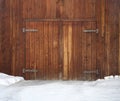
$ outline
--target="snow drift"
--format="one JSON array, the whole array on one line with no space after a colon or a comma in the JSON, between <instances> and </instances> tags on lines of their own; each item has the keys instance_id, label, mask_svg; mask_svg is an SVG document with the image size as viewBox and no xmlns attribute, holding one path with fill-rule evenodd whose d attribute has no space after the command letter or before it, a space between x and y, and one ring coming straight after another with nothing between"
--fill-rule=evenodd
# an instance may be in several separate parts
<instances>
[{"instance_id":1,"label":"snow drift","mask_svg":"<svg viewBox=\"0 0 120 101\"><path fill-rule=\"evenodd\" d=\"M0 85L8 85L6 86L13 84L22 80L24 80L24 78L22 77L15 76L17 77L13 76L12 76L2 73L0 73Z\"/></svg>"},{"instance_id":2,"label":"snow drift","mask_svg":"<svg viewBox=\"0 0 120 101\"><path fill-rule=\"evenodd\" d=\"M9 86L0 86L0 91L3 93L0 93L0 101L120 101L120 77L118 76L107 76L109 77L105 77L105 79L101 79L94 81L27 81L23 80Z\"/></svg>"}]
</instances>

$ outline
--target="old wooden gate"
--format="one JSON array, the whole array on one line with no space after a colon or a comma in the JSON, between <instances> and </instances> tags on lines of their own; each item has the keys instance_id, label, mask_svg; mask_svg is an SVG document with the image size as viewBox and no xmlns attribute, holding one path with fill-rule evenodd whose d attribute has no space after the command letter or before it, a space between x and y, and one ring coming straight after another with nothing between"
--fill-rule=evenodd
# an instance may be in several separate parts
<instances>
[{"instance_id":1,"label":"old wooden gate","mask_svg":"<svg viewBox=\"0 0 120 101\"><path fill-rule=\"evenodd\" d=\"M27 27L23 28L23 33L26 33L26 44L25 48L26 54L26 68L23 69L23 73L25 73L27 78L30 79L95 79L98 72L96 65L96 39L98 32L96 25L96 22L80 21L42 21L44 22L38 21L28 21L26 22L26 26Z\"/></svg>"},{"instance_id":2,"label":"old wooden gate","mask_svg":"<svg viewBox=\"0 0 120 101\"><path fill-rule=\"evenodd\" d=\"M24 0L20 0L22 9L21 10L23 25L24 26L22 29L25 36L25 47L24 45L25 51L25 65L22 71L26 79L66 79L64 80L70 79L74 80L79 79L84 79L82 80L90 79L88 80L94 79L98 76L99 72L97 65L97 37L99 36L98 31L98 25L97 11L97 7L99 3L99 0L29 0L30 2Z\"/></svg>"},{"instance_id":3,"label":"old wooden gate","mask_svg":"<svg viewBox=\"0 0 120 101\"><path fill-rule=\"evenodd\" d=\"M98 30L96 26L96 22L64 22L63 25L63 51L64 57L63 61L64 61L63 65L63 69L64 79L95 79L98 73L97 67L96 64L96 39L98 32Z\"/></svg>"},{"instance_id":4,"label":"old wooden gate","mask_svg":"<svg viewBox=\"0 0 120 101\"><path fill-rule=\"evenodd\" d=\"M57 22L51 21L53 22L26 22L26 28L23 28L23 32L26 33L26 68L23 69L23 72L25 72L28 79L58 79L59 77L59 23Z\"/></svg>"}]
</instances>

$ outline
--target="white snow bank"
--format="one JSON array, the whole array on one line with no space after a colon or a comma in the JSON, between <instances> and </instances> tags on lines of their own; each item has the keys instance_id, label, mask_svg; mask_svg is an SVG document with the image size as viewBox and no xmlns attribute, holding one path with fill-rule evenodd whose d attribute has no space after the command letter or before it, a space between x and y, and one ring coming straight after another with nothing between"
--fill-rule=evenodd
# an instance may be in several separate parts
<instances>
[{"instance_id":1,"label":"white snow bank","mask_svg":"<svg viewBox=\"0 0 120 101\"><path fill-rule=\"evenodd\" d=\"M5 88L1 90L0 91L2 91L2 93L0 93L0 101L120 101L120 80L119 76L114 76L116 77L106 77L106 79L100 79L96 81L59 81L23 81L7 87L5 90Z\"/></svg>"},{"instance_id":2,"label":"white snow bank","mask_svg":"<svg viewBox=\"0 0 120 101\"><path fill-rule=\"evenodd\" d=\"M4 85L7 86L13 84L22 80L24 80L24 78L23 77L13 76L8 75L3 73L0 73L0 85Z\"/></svg>"}]
</instances>

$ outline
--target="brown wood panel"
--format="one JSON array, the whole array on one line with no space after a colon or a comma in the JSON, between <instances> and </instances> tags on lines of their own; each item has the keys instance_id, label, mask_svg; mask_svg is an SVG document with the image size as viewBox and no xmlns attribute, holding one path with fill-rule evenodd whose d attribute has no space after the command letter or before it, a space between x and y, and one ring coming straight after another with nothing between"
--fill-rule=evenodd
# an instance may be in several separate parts
<instances>
[{"instance_id":1,"label":"brown wood panel","mask_svg":"<svg viewBox=\"0 0 120 101\"><path fill-rule=\"evenodd\" d=\"M119 4L120 6L119 0L114 1L112 0L106 0L106 38L105 36L106 48L105 46L107 57L106 55L107 59L107 62L105 63L107 66L108 70L105 71L107 71L107 75L113 75L118 74L118 60L117 62L118 58L118 53L119 45L118 47L119 40L118 35L119 37L118 26L119 21L118 23L119 13ZM111 8L113 9L110 9Z\"/></svg>"},{"instance_id":2,"label":"brown wood panel","mask_svg":"<svg viewBox=\"0 0 120 101\"><path fill-rule=\"evenodd\" d=\"M26 69L37 69L38 71L37 73L31 72L33 73L27 72L25 73L27 74L26 77L28 79L58 79L59 77L59 71L58 73L59 67L58 61L59 63L58 55L59 57L58 47L59 49L58 42L59 42L58 37L58 23L56 22L26 22L26 29L36 29L39 31L35 32L26 32Z\"/></svg>"},{"instance_id":3,"label":"brown wood panel","mask_svg":"<svg viewBox=\"0 0 120 101\"><path fill-rule=\"evenodd\" d=\"M11 74L11 53L10 38L10 32L9 34L10 30L10 26L9 28L10 24L10 18L9 20L10 16L10 11L9 13L10 5L10 1L7 2L6 0L1 0L0 3L0 17L1 15L0 20L0 28L1 26L0 31L0 48L1 46L0 51L0 55L1 53L0 60L0 71L8 74Z\"/></svg>"},{"instance_id":4,"label":"brown wood panel","mask_svg":"<svg viewBox=\"0 0 120 101\"><path fill-rule=\"evenodd\" d=\"M46 18L56 18L56 8L57 4L56 6L56 0L46 0L46 10L47 8L46 13Z\"/></svg>"},{"instance_id":5,"label":"brown wood panel","mask_svg":"<svg viewBox=\"0 0 120 101\"><path fill-rule=\"evenodd\" d=\"M37 79L43 79L47 78L51 79L53 75L55 79L58 78L59 71L61 72L63 69L63 75L65 74L65 79L80 79L84 74L80 71L84 71L86 67L91 65L95 70L95 64L100 71L99 77L103 77L106 75L115 75L119 73L119 49L120 47L118 43L120 42L119 35L119 23L118 18L119 20L120 6L120 0L0 0L0 32L0 71L10 74L12 68L12 74L17 75L23 75L22 70L27 64L26 60L28 61L30 59L26 59L27 54L25 56L26 48L26 44L30 44L32 50L27 50L28 54L30 51L34 54L27 56L34 57L30 61L32 62L29 64L40 71L36 74L25 74L30 78L35 78L40 77ZM31 19L36 22L31 26L41 30L40 32L41 36L35 32L31 38L25 37L26 34L22 32L22 28L25 27L26 19ZM89 27L94 28L96 25L99 29L99 33L96 37L93 32L93 34L87 36L86 34L81 32L85 26L89 26ZM38 20L41 21L55 20L56 18L56 22L51 22L47 25L43 22L37 22ZM86 22L92 20L97 21L97 24L94 26L94 24L90 22L89 25ZM92 57L91 61L86 62L86 57ZM89 49L97 47L97 53ZM57 30L58 28L59 38L58 38L57 34L54 37L53 33L57 33ZM59 40L59 49L56 44L56 40ZM68 67L62 69L62 64L64 67L66 62ZM47 64L44 63L48 56L49 62L48 60ZM56 56L57 52L60 53L59 58ZM63 25L61 21L66 21ZM57 60L59 62L59 66L57 66ZM44 38L48 39L47 41L43 40ZM25 41L29 39L30 43ZM56 66L54 69L50 69L54 66ZM54 55L52 51L56 51ZM49 54L45 57L45 53ZM97 58L97 59L93 61L93 58ZM51 64L54 60L55 64ZM45 65L49 65L45 69ZM91 75L93 79L95 75ZM90 51L87 53L88 48ZM59 25L59 28L55 27ZM46 49L47 46L50 49ZM79 50L78 47L82 47ZM42 57L36 57L40 55ZM47 32L48 36L45 35ZM60 67L59 70L56 68ZM82 34L77 34L80 32ZM77 40L80 38L82 40ZM85 44L90 44L88 46ZM69 20L75 21L73 22ZM63 60L65 60L63 64ZM69 49L74 48L71 50ZM97 41L97 43L94 42ZM72 34L71 33L72 30ZM72 39L71 38L72 35Z\"/></svg>"},{"instance_id":6,"label":"brown wood panel","mask_svg":"<svg viewBox=\"0 0 120 101\"><path fill-rule=\"evenodd\" d=\"M92 70L98 70L99 73L100 73L99 68L98 66L97 68L97 55L98 51L97 48L97 44L101 43L98 41L97 40L98 36L94 34L96 34L97 33L92 33L91 38L91 66ZM91 23L91 28L96 29L97 28L97 24L94 22ZM93 75L91 75L93 80L97 79L99 76L98 77L99 74L91 74ZM99 56L100 58L103 56ZM101 68L103 68L102 65ZM100 34L99 32L98 34ZM102 53L101 55L103 55ZM102 48L103 48L103 47L102 46Z\"/></svg>"},{"instance_id":7,"label":"brown wood panel","mask_svg":"<svg viewBox=\"0 0 120 101\"><path fill-rule=\"evenodd\" d=\"M74 26L72 26L73 30L72 32L73 34L72 38L73 36L72 41L73 41L72 44L73 45L72 48L73 46L72 51L73 51L72 54L73 58L72 56L72 64L73 62L72 67L72 71L70 72L74 73L72 75L72 79L81 79L83 73L82 72L82 33L81 35L82 31L82 23L75 22L74 21L72 25Z\"/></svg>"},{"instance_id":8,"label":"brown wood panel","mask_svg":"<svg viewBox=\"0 0 120 101\"><path fill-rule=\"evenodd\" d=\"M26 34L26 62L27 60L26 64L26 68L29 68L30 66L30 34L27 35L27 32ZM26 73L25 76L28 80L30 78L29 75L29 74ZM30 27L30 23L26 23L26 26L28 26L29 25ZM27 28L28 27L26 27L26 28Z\"/></svg>"},{"instance_id":9,"label":"brown wood panel","mask_svg":"<svg viewBox=\"0 0 120 101\"><path fill-rule=\"evenodd\" d=\"M38 72L37 75L38 79L44 79L44 49L43 51L44 43L43 45L44 41L43 38L44 40L44 29L43 31L44 27L44 23L42 22L38 22L37 25L38 30L40 30L38 35L38 32L37 35L39 36L39 40L38 47L39 45L39 50L37 51L39 55L35 57L38 57L39 59L38 60L38 64L39 64L37 68ZM41 31L41 29L42 29L42 30Z\"/></svg>"},{"instance_id":10,"label":"brown wood panel","mask_svg":"<svg viewBox=\"0 0 120 101\"><path fill-rule=\"evenodd\" d=\"M23 18L50 18L48 19L53 18L51 19L59 18L74 19L72 18L80 19L95 18L96 12L96 0L88 0L90 1L86 0L43 0L45 1L41 0L25 0L27 1L22 0L24 1L22 5L23 5Z\"/></svg>"},{"instance_id":11,"label":"brown wood panel","mask_svg":"<svg viewBox=\"0 0 120 101\"><path fill-rule=\"evenodd\" d=\"M68 31L67 33L68 29L68 26L67 25L63 23L63 79L68 79Z\"/></svg>"},{"instance_id":12,"label":"brown wood panel","mask_svg":"<svg viewBox=\"0 0 120 101\"><path fill-rule=\"evenodd\" d=\"M119 52L118 65L118 70L120 76L120 12L119 15Z\"/></svg>"},{"instance_id":13,"label":"brown wood panel","mask_svg":"<svg viewBox=\"0 0 120 101\"><path fill-rule=\"evenodd\" d=\"M106 0L97 0L97 5L96 9L97 15L96 14L97 18L97 24L96 22L97 26L98 30L99 28L99 33L96 38L97 44L97 50L98 48L96 56L97 58L97 62L96 62L99 73L99 75L97 75L97 78L103 78L105 74L106 70L105 72L106 67L107 67L105 63L106 63L106 53L105 46L105 42L106 28L105 30L106 26L106 21L105 23L106 19L106 16L105 17L104 12L106 14L106 9L105 11L106 7Z\"/></svg>"},{"instance_id":14,"label":"brown wood panel","mask_svg":"<svg viewBox=\"0 0 120 101\"><path fill-rule=\"evenodd\" d=\"M95 71L97 71L97 65L96 63L97 59L96 55L97 53L96 46L97 48L97 43L96 39L97 37L97 33L86 33L82 31L86 30L90 30L91 29L96 30L96 22L64 22L63 29L63 41L64 45L63 50L64 55L63 66L63 75L64 73L63 79L85 79L89 80L96 79L96 75L97 75ZM89 73L92 72L94 73ZM85 72L86 70L86 74Z\"/></svg>"},{"instance_id":15,"label":"brown wood panel","mask_svg":"<svg viewBox=\"0 0 120 101\"><path fill-rule=\"evenodd\" d=\"M53 75L53 78L55 73L53 73L53 69L52 69L54 66L53 55L54 57L53 49L53 45L52 40L53 42L54 31L52 27L53 27L53 22L50 22L49 25L49 33L50 31L49 36L49 69L50 73L49 71L49 77L51 73L51 75L50 79Z\"/></svg>"},{"instance_id":16,"label":"brown wood panel","mask_svg":"<svg viewBox=\"0 0 120 101\"><path fill-rule=\"evenodd\" d=\"M36 40L34 42L35 47L34 48L35 54L34 52L35 56L35 62L34 69L38 70L39 64L39 57L37 56L40 56L40 51L39 42L40 42L39 38L40 38L38 34L37 33L36 31L34 37ZM37 79L38 73L34 73L34 78ZM35 28L37 27L37 23L34 24ZM40 27L40 26L39 25L39 27ZM36 50L38 51L35 51Z\"/></svg>"},{"instance_id":17,"label":"brown wood panel","mask_svg":"<svg viewBox=\"0 0 120 101\"><path fill-rule=\"evenodd\" d=\"M53 43L52 41L53 47L53 52L54 52L53 56L53 60L54 66L53 64L54 69L53 73L55 78L52 79L59 79L59 53L60 55L59 50L59 39L58 30L59 30L58 26L59 26L58 22L54 22L54 26L52 27L54 27L53 31L54 29L53 34L53 41L52 39Z\"/></svg>"},{"instance_id":18,"label":"brown wood panel","mask_svg":"<svg viewBox=\"0 0 120 101\"><path fill-rule=\"evenodd\" d=\"M18 8L17 13L18 13L16 17L17 19L18 17L17 21L18 23L17 30L18 28L17 32L18 30L17 34L18 32L17 43L17 51L16 49L17 53L18 55L19 53L19 58L17 55L17 62L16 67L19 66L19 72L20 70L19 74L20 76L23 75L22 70L23 67L24 69L25 65L25 35L26 34L22 33L22 28L24 27L24 23L22 17L22 9L19 8L22 8L22 4L21 6L22 2L23 1L19 0L19 3L18 1L16 6L18 7L17 10Z\"/></svg>"},{"instance_id":19,"label":"brown wood panel","mask_svg":"<svg viewBox=\"0 0 120 101\"><path fill-rule=\"evenodd\" d=\"M71 72L72 66L72 45L73 47L72 42L72 35L73 37L72 33L73 35L72 30L72 23L70 23L72 22L68 23L68 62L69 70L68 68L69 76L69 80L71 77L71 73L72 71Z\"/></svg>"},{"instance_id":20,"label":"brown wood panel","mask_svg":"<svg viewBox=\"0 0 120 101\"><path fill-rule=\"evenodd\" d=\"M32 69L36 68L35 65L36 60L35 59L35 44L36 46L35 41L35 33L29 32L29 38L30 42L29 40L30 48L29 46L30 56L30 67L26 67L28 68L32 68ZM30 79L34 79L35 78L34 75L36 73L29 73L30 75ZM35 29L34 23L31 22L30 25L31 28Z\"/></svg>"},{"instance_id":21,"label":"brown wood panel","mask_svg":"<svg viewBox=\"0 0 120 101\"><path fill-rule=\"evenodd\" d=\"M82 36L82 41L83 39L82 44L82 64L83 72L97 71L98 70L96 62L97 59L96 54L97 52L96 47L98 42L96 41L97 35L99 33L85 33L81 32L83 33ZM96 22L86 22L81 26L83 26L83 30L86 29L94 29L98 28L96 26ZM96 79L96 75L98 74L94 73L84 73L85 77L83 77L83 79L87 79L89 80Z\"/></svg>"},{"instance_id":22,"label":"brown wood panel","mask_svg":"<svg viewBox=\"0 0 120 101\"><path fill-rule=\"evenodd\" d=\"M81 30L82 34L81 32L82 36L82 65L83 71L86 70L86 52L87 54L86 50L87 52L86 47L86 38L87 38L86 34L84 34ZM84 23L82 23L82 30L85 30ZM83 79L86 79L86 76L85 73Z\"/></svg>"},{"instance_id":23,"label":"brown wood panel","mask_svg":"<svg viewBox=\"0 0 120 101\"><path fill-rule=\"evenodd\" d=\"M2 67L2 29L3 25L2 18L3 20L3 15L1 15L0 18L0 69L1 73L3 68ZM0 3L0 14L2 14L3 10L3 0L1 0Z\"/></svg>"},{"instance_id":24,"label":"brown wood panel","mask_svg":"<svg viewBox=\"0 0 120 101\"><path fill-rule=\"evenodd\" d=\"M76 18L80 18L78 19L87 18L95 18L96 13L95 9L96 5L96 0L88 0L90 1L86 0L64 0L64 13L63 17L66 18L71 18L69 19Z\"/></svg>"},{"instance_id":25,"label":"brown wood panel","mask_svg":"<svg viewBox=\"0 0 120 101\"><path fill-rule=\"evenodd\" d=\"M24 1L23 4L23 18L55 18L56 16L56 0L43 0L45 1L41 0L29 0L29 3L28 0L25 1L23 0Z\"/></svg>"},{"instance_id":26,"label":"brown wood panel","mask_svg":"<svg viewBox=\"0 0 120 101\"><path fill-rule=\"evenodd\" d=\"M22 27L21 29L22 25L22 21L21 18L22 10L21 12L19 8L21 7L21 1L19 0L10 0L10 33L11 31L10 36L10 40L12 52L11 55L12 53L11 59L12 57L11 61L12 60L11 64L12 68L12 74L17 75L22 75L22 68L23 68L25 64L24 55L24 34L20 34L22 33ZM17 70L16 68L17 66Z\"/></svg>"},{"instance_id":27,"label":"brown wood panel","mask_svg":"<svg viewBox=\"0 0 120 101\"><path fill-rule=\"evenodd\" d=\"M49 69L48 64L48 60L49 62L48 55L49 57L48 48L48 36L49 38L48 33L49 35L48 30L48 22L44 22L44 40L43 38L44 42L44 73L45 75L44 76L46 80L48 77L48 67Z\"/></svg>"},{"instance_id":28,"label":"brown wood panel","mask_svg":"<svg viewBox=\"0 0 120 101\"><path fill-rule=\"evenodd\" d=\"M91 41L92 38L91 33L86 33L86 46L85 44L86 50L86 58L85 56L86 60L86 69L85 70L89 71L93 70L92 67L92 54L90 53L95 52L96 54L96 50L94 49L92 49L92 42L91 44L92 40ZM84 23L84 25L85 27L83 28L88 29L96 29L91 27L91 22L89 23ZM93 74L86 74L86 79L91 79L91 75ZM93 59L96 60L96 59L97 58ZM94 34L96 34L95 32ZM84 34L85 34L85 33L84 32Z\"/></svg>"}]
</instances>

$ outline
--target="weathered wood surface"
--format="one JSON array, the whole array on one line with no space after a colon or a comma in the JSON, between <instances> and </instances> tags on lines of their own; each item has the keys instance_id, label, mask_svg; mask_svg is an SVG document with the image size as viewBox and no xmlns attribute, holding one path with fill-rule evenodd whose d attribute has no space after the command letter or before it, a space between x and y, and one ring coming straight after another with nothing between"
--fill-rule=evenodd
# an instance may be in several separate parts
<instances>
[{"instance_id":1,"label":"weathered wood surface","mask_svg":"<svg viewBox=\"0 0 120 101\"><path fill-rule=\"evenodd\" d=\"M120 24L119 20L120 8L120 0L0 0L0 72L3 72L15 75L21 75L26 77L26 79L75 79L88 79L90 80L103 77L106 75L115 75L120 74L120 43L120 27L119 29ZM86 34L82 32L84 28L99 28L99 34L92 33ZM28 28L26 27L36 28L42 31L33 33L31 32L23 33L21 28ZM23 68L34 68L40 71L36 73L29 73L23 74L22 72ZM86 75L82 72L86 70L98 70L100 75L90 74Z\"/></svg>"},{"instance_id":2,"label":"weathered wood surface","mask_svg":"<svg viewBox=\"0 0 120 101\"><path fill-rule=\"evenodd\" d=\"M9 35L10 31L10 18L9 20L10 16L10 11L9 13L10 3L9 5L10 1L2 0L0 0L0 71L3 72L10 74L11 74L11 55L12 57L11 53L11 49L10 38L10 33Z\"/></svg>"},{"instance_id":3,"label":"weathered wood surface","mask_svg":"<svg viewBox=\"0 0 120 101\"><path fill-rule=\"evenodd\" d=\"M105 25L106 28L105 39L105 64L106 69L105 67L106 74L104 75L114 75L118 74L118 63L119 53L118 51L120 47L119 46L119 30L118 32L119 28L118 26L119 24L119 19L120 5L120 1L118 0L112 1L114 0L106 0L106 12L105 23L106 27Z\"/></svg>"},{"instance_id":4,"label":"weathered wood surface","mask_svg":"<svg viewBox=\"0 0 120 101\"><path fill-rule=\"evenodd\" d=\"M118 64L118 74L120 74L120 12L119 14L119 51Z\"/></svg>"},{"instance_id":5,"label":"weathered wood surface","mask_svg":"<svg viewBox=\"0 0 120 101\"><path fill-rule=\"evenodd\" d=\"M90 1L86 0L29 0L29 3L28 0L22 0L24 1L23 4L23 18L27 19L28 18L37 18L44 19L44 18L48 19L52 18L53 19L57 18L72 19L80 19L95 18L96 13L96 9L94 8L98 7L96 5L96 0L88 0Z\"/></svg>"},{"instance_id":6,"label":"weathered wood surface","mask_svg":"<svg viewBox=\"0 0 120 101\"><path fill-rule=\"evenodd\" d=\"M39 31L35 32L26 32L26 49L26 68L29 68L38 70L37 77L36 79L59 79L59 61L59 35L58 31L59 23L57 22L26 22L26 29L36 29ZM29 77L34 79L35 73L25 73L29 75Z\"/></svg>"}]
</instances>

